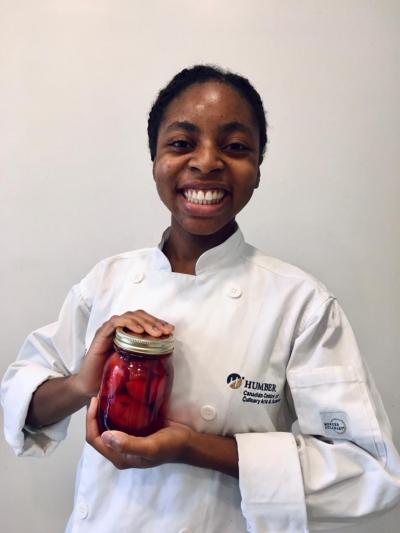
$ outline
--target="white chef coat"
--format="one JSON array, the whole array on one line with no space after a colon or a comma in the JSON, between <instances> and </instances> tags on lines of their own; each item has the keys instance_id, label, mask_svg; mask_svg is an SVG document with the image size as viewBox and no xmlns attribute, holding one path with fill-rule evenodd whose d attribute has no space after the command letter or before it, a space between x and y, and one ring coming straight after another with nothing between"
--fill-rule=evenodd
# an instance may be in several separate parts
<instances>
[{"instance_id":1,"label":"white chef coat","mask_svg":"<svg viewBox=\"0 0 400 533\"><path fill-rule=\"evenodd\" d=\"M82 360L98 327L111 316L140 308L175 325L176 346L173 357L175 375L169 417L202 432L236 437L239 456L239 481L223 473L183 464L167 464L150 469L119 470L86 443L78 469L74 509L66 530L70 533L154 533L295 532L324 529L352 522L354 518L386 509L397 503L400 493L400 460L392 442L390 425L378 394L360 356L350 325L333 295L314 278L295 267L268 257L245 242L239 229L227 241L203 254L196 263L196 276L171 272L170 263L159 247L126 253L101 261L79 284L72 288L62 308L58 321L29 335L15 363L10 366L1 384L6 438L18 455L41 455L51 453L66 435L69 419L36 431L24 425L32 393L45 380L78 372Z\"/></svg>"}]
</instances>

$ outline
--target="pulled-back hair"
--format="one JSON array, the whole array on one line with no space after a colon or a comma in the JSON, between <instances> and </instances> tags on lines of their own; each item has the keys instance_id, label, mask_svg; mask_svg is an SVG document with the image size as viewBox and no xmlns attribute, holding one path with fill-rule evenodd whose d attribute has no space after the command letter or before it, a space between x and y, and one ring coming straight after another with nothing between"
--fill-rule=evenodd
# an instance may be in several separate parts
<instances>
[{"instance_id":1,"label":"pulled-back hair","mask_svg":"<svg viewBox=\"0 0 400 533\"><path fill-rule=\"evenodd\" d=\"M148 138L151 160L154 161L156 154L157 142L160 125L164 117L166 109L173 100L192 85L204 83L210 81L215 81L228 85L238 92L248 103L252 111L259 130L259 163L262 162L265 152L267 141L267 126L263 104L260 95L246 78L237 74L227 71L215 66L207 65L196 65L190 68L184 69L174 76L167 86L160 91L150 111L148 121Z\"/></svg>"}]
</instances>

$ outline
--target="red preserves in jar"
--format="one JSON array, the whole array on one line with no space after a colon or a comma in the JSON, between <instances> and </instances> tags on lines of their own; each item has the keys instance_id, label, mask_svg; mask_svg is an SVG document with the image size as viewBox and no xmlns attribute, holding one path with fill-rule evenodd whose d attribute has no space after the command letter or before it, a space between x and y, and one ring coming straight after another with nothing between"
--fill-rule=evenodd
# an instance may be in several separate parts
<instances>
[{"instance_id":1,"label":"red preserves in jar","mask_svg":"<svg viewBox=\"0 0 400 533\"><path fill-rule=\"evenodd\" d=\"M125 328L117 328L114 339L115 352L110 356L105 365L100 392L99 410L98 415L101 430L119 430L135 436L146 436L160 429L165 426L169 399L173 377L173 370L171 362L174 341L172 336L151 337L145 334L140 335L134 334Z\"/></svg>"}]
</instances>

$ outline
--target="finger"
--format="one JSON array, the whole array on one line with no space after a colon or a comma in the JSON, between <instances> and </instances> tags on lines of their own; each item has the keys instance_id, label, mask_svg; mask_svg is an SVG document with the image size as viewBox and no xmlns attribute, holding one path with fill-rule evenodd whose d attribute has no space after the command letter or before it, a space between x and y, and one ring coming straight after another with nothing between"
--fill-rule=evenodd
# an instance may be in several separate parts
<instances>
[{"instance_id":1,"label":"finger","mask_svg":"<svg viewBox=\"0 0 400 533\"><path fill-rule=\"evenodd\" d=\"M100 436L100 431L98 425L97 415L98 407L98 397L92 397L87 411L86 420L86 438L88 443L91 444L95 442Z\"/></svg>"},{"instance_id":2,"label":"finger","mask_svg":"<svg viewBox=\"0 0 400 533\"><path fill-rule=\"evenodd\" d=\"M112 331L113 335L118 327L126 328L135 333L141 334L145 331L141 323L141 320L139 320L135 317L134 313L126 313L119 316L115 316L111 317L110 322L109 320Z\"/></svg>"},{"instance_id":3,"label":"finger","mask_svg":"<svg viewBox=\"0 0 400 533\"><path fill-rule=\"evenodd\" d=\"M112 331L112 335L114 334L116 329L120 327L128 329L128 330L138 334L147 333L152 336L159 336L164 333L157 327L156 322L152 321L141 315L136 312L131 313L126 313L120 316L113 316L110 320L106 332Z\"/></svg>"},{"instance_id":4,"label":"finger","mask_svg":"<svg viewBox=\"0 0 400 533\"><path fill-rule=\"evenodd\" d=\"M98 340L107 338L108 341L111 342L116 329L119 327L125 327L131 331L140 334L144 332L156 337L165 334L171 334L174 329L173 325L157 318L142 310L137 310L132 312L127 312L122 315L114 315L100 327L96 334Z\"/></svg>"},{"instance_id":5,"label":"finger","mask_svg":"<svg viewBox=\"0 0 400 533\"><path fill-rule=\"evenodd\" d=\"M152 435L145 437L137 437L131 436L119 431L106 431L101 436L103 442L116 451L127 456L151 460L152 459L156 459L158 447Z\"/></svg>"},{"instance_id":6,"label":"finger","mask_svg":"<svg viewBox=\"0 0 400 533\"><path fill-rule=\"evenodd\" d=\"M115 465L119 469L134 468L146 466L143 462L140 457L130 456L119 451L107 443L107 439L103 439L99 429L97 418L98 398L92 398L92 399L87 412L86 423L86 440L92 447ZM105 432L104 435L111 432Z\"/></svg>"},{"instance_id":7,"label":"finger","mask_svg":"<svg viewBox=\"0 0 400 533\"><path fill-rule=\"evenodd\" d=\"M143 333L144 329L141 324L142 320L138 317L135 317L134 313L126 313L122 315L113 315L98 329L96 333L96 337L108 338L113 339L116 329L120 327L122 328L126 328L136 333Z\"/></svg>"},{"instance_id":8,"label":"finger","mask_svg":"<svg viewBox=\"0 0 400 533\"><path fill-rule=\"evenodd\" d=\"M152 324L156 326L161 329L174 330L174 325L169 323L166 321L152 315L141 309L134 312L134 313L136 317L140 317L142 318L150 324Z\"/></svg>"},{"instance_id":9,"label":"finger","mask_svg":"<svg viewBox=\"0 0 400 533\"><path fill-rule=\"evenodd\" d=\"M122 432L114 431L106 431L100 436L101 444L97 442L97 450L114 463L114 465L121 469L130 468L146 468L156 466L157 463L152 460L137 453L132 453L135 449L134 444L129 445L127 441L133 441L137 439Z\"/></svg>"},{"instance_id":10,"label":"finger","mask_svg":"<svg viewBox=\"0 0 400 533\"><path fill-rule=\"evenodd\" d=\"M152 336L158 337L164 334L170 334L174 331L174 326L164 321L157 318L142 310L136 310L138 311L126 313L125 315L127 319L127 327L130 328L129 323L132 319L132 324L139 324L143 329L146 333Z\"/></svg>"},{"instance_id":11,"label":"finger","mask_svg":"<svg viewBox=\"0 0 400 533\"><path fill-rule=\"evenodd\" d=\"M151 326L159 330L164 334L171 334L174 330L175 329L174 325L168 323L162 320L152 317L146 316L148 317L143 317L146 322Z\"/></svg>"}]
</instances>

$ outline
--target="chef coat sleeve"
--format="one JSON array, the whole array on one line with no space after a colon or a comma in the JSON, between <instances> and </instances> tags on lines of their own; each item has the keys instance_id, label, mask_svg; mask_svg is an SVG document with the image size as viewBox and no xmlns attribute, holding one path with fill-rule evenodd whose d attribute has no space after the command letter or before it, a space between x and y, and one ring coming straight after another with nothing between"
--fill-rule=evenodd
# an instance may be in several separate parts
<instances>
[{"instance_id":1,"label":"chef coat sleeve","mask_svg":"<svg viewBox=\"0 0 400 533\"><path fill-rule=\"evenodd\" d=\"M368 371L362 360L351 328L343 312L334 298L329 298L311 312L295 341L287 369L287 380L295 421L290 432L236 435L239 455L239 481L242 498L242 509L251 532L292 531L323 530L353 523L357 518L387 509L395 505L400 500L400 459L392 441L391 428L379 395Z\"/></svg>"},{"instance_id":2,"label":"chef coat sleeve","mask_svg":"<svg viewBox=\"0 0 400 533\"><path fill-rule=\"evenodd\" d=\"M73 287L69 293L63 305L57 322L48 325L31 333L25 341L19 353L16 361L10 365L5 374L1 386L1 401L4 412L4 428L5 438L17 455L32 456L40 456L51 453L66 436L70 418L63 419L57 423L38 429L34 429L25 424L28 409L33 393L46 380L58 377L68 376L78 371L82 358L85 353L85 337L90 311L89 303L83 296L87 281L85 278L80 284Z\"/></svg>"}]
</instances>

